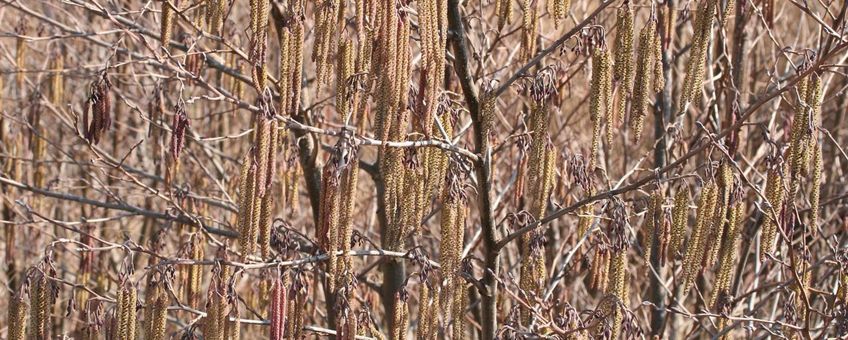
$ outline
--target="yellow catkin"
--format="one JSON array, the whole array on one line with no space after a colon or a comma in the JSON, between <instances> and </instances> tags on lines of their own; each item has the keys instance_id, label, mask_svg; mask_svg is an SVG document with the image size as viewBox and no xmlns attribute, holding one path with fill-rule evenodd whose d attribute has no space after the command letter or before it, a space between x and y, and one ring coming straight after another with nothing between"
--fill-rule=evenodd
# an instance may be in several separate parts
<instances>
[{"instance_id":1,"label":"yellow catkin","mask_svg":"<svg viewBox=\"0 0 848 340\"><path fill-rule=\"evenodd\" d=\"M293 57L290 52L293 38L292 33L289 27L280 26L278 29L278 42L280 47L278 84L277 85L281 92L280 97L280 102L279 107L283 114L291 115L289 108L291 105L291 89L293 81L292 77L293 73L291 69Z\"/></svg>"},{"instance_id":2,"label":"yellow catkin","mask_svg":"<svg viewBox=\"0 0 848 340\"><path fill-rule=\"evenodd\" d=\"M238 309L238 303L234 301L230 303L230 310L225 326L224 331L225 339L230 340L240 340L241 333L240 330L240 315Z\"/></svg>"},{"instance_id":3,"label":"yellow catkin","mask_svg":"<svg viewBox=\"0 0 848 340\"><path fill-rule=\"evenodd\" d=\"M240 236L239 241L242 254L245 258L253 253L256 247L256 230L253 222L255 194L254 196L256 177L256 167L249 152L242 159L242 165L240 173L240 182L238 224Z\"/></svg>"},{"instance_id":4,"label":"yellow catkin","mask_svg":"<svg viewBox=\"0 0 848 340\"><path fill-rule=\"evenodd\" d=\"M403 340L406 339L409 323L409 310L406 297L400 297L401 293L396 295L394 305L394 309L391 316L393 319L391 333L391 339Z\"/></svg>"},{"instance_id":5,"label":"yellow catkin","mask_svg":"<svg viewBox=\"0 0 848 340\"><path fill-rule=\"evenodd\" d=\"M539 18L538 12L535 6L535 1L529 0L525 0L522 7L524 11L522 26L522 38L521 61L526 62L535 56L538 32Z\"/></svg>"},{"instance_id":6,"label":"yellow catkin","mask_svg":"<svg viewBox=\"0 0 848 340\"><path fill-rule=\"evenodd\" d=\"M702 261L705 255L705 251L706 243L711 241L707 239L708 234L712 227L713 218L717 201L717 188L715 182L709 182L703 189L700 197L698 201L696 223L689 240L683 260L683 287L682 291L687 292L700 272Z\"/></svg>"},{"instance_id":7,"label":"yellow catkin","mask_svg":"<svg viewBox=\"0 0 848 340\"><path fill-rule=\"evenodd\" d=\"M437 312L432 309L432 303L430 297L430 289L427 282L422 282L419 289L418 308L418 320L419 320L417 332L417 339L422 340L431 338L432 329L430 328L431 324L430 320Z\"/></svg>"},{"instance_id":8,"label":"yellow catkin","mask_svg":"<svg viewBox=\"0 0 848 340\"><path fill-rule=\"evenodd\" d=\"M161 11L162 15L160 23L160 42L163 48L167 51L169 47L172 36L174 20L174 12L171 4L169 0L166 0L162 2Z\"/></svg>"},{"instance_id":9,"label":"yellow catkin","mask_svg":"<svg viewBox=\"0 0 848 340\"><path fill-rule=\"evenodd\" d=\"M118 340L134 340L136 336L137 314L136 315L137 294L136 289L131 286L125 286L118 292L118 313L119 333Z\"/></svg>"},{"instance_id":10,"label":"yellow catkin","mask_svg":"<svg viewBox=\"0 0 848 340\"><path fill-rule=\"evenodd\" d=\"M277 120L270 121L267 151L265 164L266 169L262 186L265 190L265 194L261 199L261 208L259 221L257 242L259 246L262 257L266 259L271 257L271 245L270 247L275 201L274 196L266 189L271 187L276 165L276 153L280 131L277 127Z\"/></svg>"},{"instance_id":11,"label":"yellow catkin","mask_svg":"<svg viewBox=\"0 0 848 340\"><path fill-rule=\"evenodd\" d=\"M760 252L763 254L773 254L775 250L777 238L777 229L778 225L775 216L780 216L783 204L784 196L784 183L783 176L780 171L779 167L774 167L768 171L765 191L765 195L769 205L764 209L765 215L762 229L761 242L761 247Z\"/></svg>"},{"instance_id":12,"label":"yellow catkin","mask_svg":"<svg viewBox=\"0 0 848 340\"><path fill-rule=\"evenodd\" d=\"M719 193L717 203L713 217L712 228L708 236L708 240L724 240L725 224L728 220L728 216L730 207L730 199L734 188L734 178L731 165L725 161L719 168L717 176ZM707 255L704 261L704 265L708 268L713 266L719 258L720 246L720 242L707 242L706 247Z\"/></svg>"},{"instance_id":13,"label":"yellow catkin","mask_svg":"<svg viewBox=\"0 0 848 340\"><path fill-rule=\"evenodd\" d=\"M27 305L22 290L10 296L8 307L7 330L7 339L12 340L25 340L27 316Z\"/></svg>"},{"instance_id":14,"label":"yellow catkin","mask_svg":"<svg viewBox=\"0 0 848 340\"><path fill-rule=\"evenodd\" d=\"M552 15L555 21L555 25L559 26L560 21L566 18L567 13L570 6L570 0L548 0L547 5L549 14Z\"/></svg>"},{"instance_id":15,"label":"yellow catkin","mask_svg":"<svg viewBox=\"0 0 848 340\"><path fill-rule=\"evenodd\" d=\"M16 86L18 97L22 100L26 97L25 88L25 78L26 73L24 71L26 67L27 55L27 39L19 36L16 40L16 44L15 65L19 71L16 75ZM26 33L26 27L24 22L22 21L16 29L16 33L22 35Z\"/></svg>"},{"instance_id":16,"label":"yellow catkin","mask_svg":"<svg viewBox=\"0 0 848 340\"><path fill-rule=\"evenodd\" d=\"M185 298L188 304L189 305L195 308L199 308L199 301L201 293L202 273L202 265L187 265L184 272L185 278ZM191 235L188 245L187 251L190 259L197 261L203 260L204 254L204 239L203 234L196 233Z\"/></svg>"},{"instance_id":17,"label":"yellow catkin","mask_svg":"<svg viewBox=\"0 0 848 340\"><path fill-rule=\"evenodd\" d=\"M733 204L733 207L729 209L728 221L726 226L725 237L720 241L721 245L720 258L716 272L716 278L709 304L715 311L720 311L720 307L717 304L723 296L730 296L731 292L729 290L731 287L733 271L738 254L738 248L741 231L740 225L744 217L744 205L741 201Z\"/></svg>"},{"instance_id":18,"label":"yellow catkin","mask_svg":"<svg viewBox=\"0 0 848 340\"><path fill-rule=\"evenodd\" d=\"M810 194L810 199L809 197L811 211L810 216L810 223L814 228L814 232L818 232L816 227L819 220L820 208L820 195L822 180L824 174L822 148L820 142L816 142L814 146L813 165Z\"/></svg>"},{"instance_id":19,"label":"yellow catkin","mask_svg":"<svg viewBox=\"0 0 848 340\"><path fill-rule=\"evenodd\" d=\"M452 314L453 318L453 322L452 339L458 339L460 340L465 339L466 331L466 326L465 313L468 308L468 292L464 284L464 281L458 281L454 291L454 295L452 304L453 308Z\"/></svg>"},{"instance_id":20,"label":"yellow catkin","mask_svg":"<svg viewBox=\"0 0 848 340\"><path fill-rule=\"evenodd\" d=\"M340 181L338 160L332 160L329 164L325 165L322 177L322 194L319 211L320 210L318 237L322 246L328 255L328 284L331 291L335 291L335 284L338 277L338 258L336 253L340 248L339 236L340 208L341 197L340 192Z\"/></svg>"},{"instance_id":21,"label":"yellow catkin","mask_svg":"<svg viewBox=\"0 0 848 340\"><path fill-rule=\"evenodd\" d=\"M51 69L53 73L51 77L51 83L50 100L52 104L58 108L61 107L64 100L64 54L61 48L59 52L54 54L51 60Z\"/></svg>"},{"instance_id":22,"label":"yellow catkin","mask_svg":"<svg viewBox=\"0 0 848 340\"><path fill-rule=\"evenodd\" d=\"M501 30L507 24L512 22L512 0L497 0L496 3L495 15L497 15L498 19L498 29Z\"/></svg>"},{"instance_id":23,"label":"yellow catkin","mask_svg":"<svg viewBox=\"0 0 848 340\"><path fill-rule=\"evenodd\" d=\"M354 58L353 53L354 49L352 41L345 39L339 43L339 55L337 59L336 82L336 105L340 120L342 124L348 125L352 118L353 90L349 83L354 73Z\"/></svg>"},{"instance_id":24,"label":"yellow catkin","mask_svg":"<svg viewBox=\"0 0 848 340\"><path fill-rule=\"evenodd\" d=\"M622 119L626 106L628 100L631 96L632 86L632 80L635 67L633 57L633 45L634 35L633 12L629 2L625 2L618 10L617 15L617 27L618 32L615 39L614 62L613 78L617 88L616 96L617 104L615 108L617 113L612 110L608 110L607 115L607 143L611 145L614 134L613 127L617 120Z\"/></svg>"},{"instance_id":25,"label":"yellow catkin","mask_svg":"<svg viewBox=\"0 0 848 340\"><path fill-rule=\"evenodd\" d=\"M613 296L615 300L626 305L627 301L627 288L628 280L626 258L626 249L618 249L614 250L610 262L610 268L608 269L609 281L607 292L608 296ZM618 339L621 333L623 317L624 312L621 307L614 307L613 315L614 315L611 327L611 335L610 339Z\"/></svg>"},{"instance_id":26,"label":"yellow catkin","mask_svg":"<svg viewBox=\"0 0 848 340\"><path fill-rule=\"evenodd\" d=\"M649 20L642 29L639 36L638 56L635 68L635 76L630 114L630 124L633 131L635 140L639 141L641 137L645 118L648 112L648 107L650 96L650 90L652 76L651 71L655 65L652 61L652 49L657 38L655 21Z\"/></svg>"},{"instance_id":27,"label":"yellow catkin","mask_svg":"<svg viewBox=\"0 0 848 340\"><path fill-rule=\"evenodd\" d=\"M682 186L675 195L672 210L672 231L671 240L669 246L669 260L678 254L683 252L682 248L688 221L688 212L690 201L688 187Z\"/></svg>"},{"instance_id":28,"label":"yellow catkin","mask_svg":"<svg viewBox=\"0 0 848 340\"><path fill-rule=\"evenodd\" d=\"M590 110L590 115L593 126L593 130L590 163L589 168L594 168L597 163L597 155L599 151L602 124L605 119L610 114L610 94L609 89L611 85L612 70L610 57L608 49L597 47L593 53L593 68L591 85Z\"/></svg>"},{"instance_id":29,"label":"yellow catkin","mask_svg":"<svg viewBox=\"0 0 848 340\"><path fill-rule=\"evenodd\" d=\"M657 33L651 41L651 52L653 52L654 63L653 64L653 89L655 93L659 93L663 91L665 86L665 79L663 67L663 62L662 37ZM653 20L649 24L654 25Z\"/></svg>"},{"instance_id":30,"label":"yellow catkin","mask_svg":"<svg viewBox=\"0 0 848 340\"><path fill-rule=\"evenodd\" d=\"M716 0L703 0L695 19L694 35L692 39L692 46L689 60L686 69L686 74L683 85L681 97L681 112L690 104L699 102L706 66L706 60L712 27L715 18L716 10Z\"/></svg>"},{"instance_id":31,"label":"yellow catkin","mask_svg":"<svg viewBox=\"0 0 848 340\"><path fill-rule=\"evenodd\" d=\"M30 283L30 332L30 336L27 338L44 339L48 339L51 328L51 311L53 303L52 291L51 285L45 274L37 269Z\"/></svg>"},{"instance_id":32,"label":"yellow catkin","mask_svg":"<svg viewBox=\"0 0 848 340\"><path fill-rule=\"evenodd\" d=\"M167 309L169 302L169 295L162 286L161 282L151 281L148 285L146 295L145 318L144 323L145 335L147 339L156 340L164 340L166 335Z\"/></svg>"},{"instance_id":33,"label":"yellow catkin","mask_svg":"<svg viewBox=\"0 0 848 340\"><path fill-rule=\"evenodd\" d=\"M341 179L342 183L342 196L340 204L339 233L338 233L340 249L343 253L340 260L341 267L338 269L339 273L344 273L347 278L343 280L339 275L340 283L350 279L351 275L353 274L352 261L350 254L353 231L354 212L356 204L359 166L356 158L352 155L352 160L348 164Z\"/></svg>"}]
</instances>

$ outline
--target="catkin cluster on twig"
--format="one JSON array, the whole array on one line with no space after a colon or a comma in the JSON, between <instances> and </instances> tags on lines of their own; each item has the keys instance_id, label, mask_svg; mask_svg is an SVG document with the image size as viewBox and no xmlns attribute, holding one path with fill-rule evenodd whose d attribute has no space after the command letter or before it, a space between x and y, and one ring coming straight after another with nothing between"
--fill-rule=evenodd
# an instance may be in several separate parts
<instances>
[{"instance_id":1,"label":"catkin cluster on twig","mask_svg":"<svg viewBox=\"0 0 848 340\"><path fill-rule=\"evenodd\" d=\"M98 144L103 133L110 128L112 123L111 112L112 101L110 91L112 85L105 72L101 78L100 78L91 85L90 92L83 117L83 122L84 136L91 144Z\"/></svg>"},{"instance_id":2,"label":"catkin cluster on twig","mask_svg":"<svg viewBox=\"0 0 848 340\"><path fill-rule=\"evenodd\" d=\"M633 11L628 0L625 3L617 10L617 33L614 45L614 53L613 80L615 89L614 110L608 110L606 118L607 134L607 144L611 144L614 131L613 126L624 117L624 113L627 103L630 98L633 85L632 80L635 67L633 57L634 37Z\"/></svg>"},{"instance_id":3,"label":"catkin cluster on twig","mask_svg":"<svg viewBox=\"0 0 848 340\"><path fill-rule=\"evenodd\" d=\"M144 335L147 339L156 340L162 340L166 339L167 311L170 301L170 296L164 287L165 283L160 280L157 276L161 277L161 275L150 275L145 292L145 305L143 325L144 331Z\"/></svg>"},{"instance_id":4,"label":"catkin cluster on twig","mask_svg":"<svg viewBox=\"0 0 848 340\"><path fill-rule=\"evenodd\" d=\"M137 320L137 292L134 286L129 282L125 282L119 289L117 296L117 305L118 327L118 335L117 339L122 340L134 340L136 336Z\"/></svg>"},{"instance_id":5,"label":"catkin cluster on twig","mask_svg":"<svg viewBox=\"0 0 848 340\"><path fill-rule=\"evenodd\" d=\"M713 242L707 238L713 227L718 197L718 189L715 181L710 181L703 188L697 204L697 212L695 225L688 241L682 264L683 274L682 282L683 292L688 291L697 276L700 272L708 243Z\"/></svg>"},{"instance_id":6,"label":"catkin cluster on twig","mask_svg":"<svg viewBox=\"0 0 848 340\"><path fill-rule=\"evenodd\" d=\"M656 30L657 23L653 19L646 22L639 35L639 44L637 54L637 61L635 67L635 78L633 88L632 101L630 109L630 124L633 131L635 140L639 141L641 137L645 118L648 113L648 107L651 94L659 91L663 87L660 83L664 81L662 74L662 69L660 53L660 38Z\"/></svg>"},{"instance_id":7,"label":"catkin cluster on twig","mask_svg":"<svg viewBox=\"0 0 848 340\"><path fill-rule=\"evenodd\" d=\"M706 69L706 62L713 23L715 22L716 10L718 5L717 0L702 0L695 18L694 35L692 38L690 57L686 69L686 75L684 79L680 101L681 106L680 111L685 111L690 104L699 102Z\"/></svg>"}]
</instances>

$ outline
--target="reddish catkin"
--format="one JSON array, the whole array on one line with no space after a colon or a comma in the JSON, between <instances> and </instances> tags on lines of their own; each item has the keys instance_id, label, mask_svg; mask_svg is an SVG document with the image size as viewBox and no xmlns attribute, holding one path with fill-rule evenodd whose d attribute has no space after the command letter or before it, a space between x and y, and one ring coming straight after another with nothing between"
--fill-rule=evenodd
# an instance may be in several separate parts
<instances>
[{"instance_id":1,"label":"reddish catkin","mask_svg":"<svg viewBox=\"0 0 848 340\"><path fill-rule=\"evenodd\" d=\"M277 277L274 281L271 291L271 300L269 306L270 332L270 340L279 340L283 339L284 334L286 327L286 320L287 300L288 296L287 289L284 284L283 280Z\"/></svg>"},{"instance_id":2,"label":"reddish catkin","mask_svg":"<svg viewBox=\"0 0 848 340\"><path fill-rule=\"evenodd\" d=\"M589 283L589 287L596 292L603 292L607 291L607 286L609 281L610 249L604 244L599 244L596 247L590 268Z\"/></svg>"}]
</instances>

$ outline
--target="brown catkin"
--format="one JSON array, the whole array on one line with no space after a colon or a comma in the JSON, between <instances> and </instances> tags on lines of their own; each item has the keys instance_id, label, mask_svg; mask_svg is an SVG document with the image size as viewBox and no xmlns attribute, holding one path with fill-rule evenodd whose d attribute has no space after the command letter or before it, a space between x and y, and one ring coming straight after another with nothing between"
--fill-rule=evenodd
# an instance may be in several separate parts
<instances>
[{"instance_id":1,"label":"brown catkin","mask_svg":"<svg viewBox=\"0 0 848 340\"><path fill-rule=\"evenodd\" d=\"M663 204L665 200L661 190L657 189L651 196L649 200L647 210L644 219L644 226L643 234L645 242L643 246L644 251L643 256L646 262L650 262L652 250L654 246L661 238L661 232L663 229L663 222L664 218L663 213Z\"/></svg>"},{"instance_id":2,"label":"brown catkin","mask_svg":"<svg viewBox=\"0 0 848 340\"><path fill-rule=\"evenodd\" d=\"M765 213L765 220L762 227L762 236L760 253L764 254L773 254L775 250L777 238L777 223L776 216L780 216L783 204L784 196L784 180L779 166L775 166L768 170L765 196L768 202L768 206L764 209Z\"/></svg>"},{"instance_id":3,"label":"brown catkin","mask_svg":"<svg viewBox=\"0 0 848 340\"><path fill-rule=\"evenodd\" d=\"M23 289L21 289L10 296L8 307L7 330L7 339L12 340L25 340L27 316L27 305L24 299Z\"/></svg>"},{"instance_id":4,"label":"brown catkin","mask_svg":"<svg viewBox=\"0 0 848 340\"><path fill-rule=\"evenodd\" d=\"M714 22L716 11L716 0L703 0L696 17L690 57L687 65L680 102L682 112L690 104L699 102L703 82L706 68L706 60L713 22Z\"/></svg>"},{"instance_id":5,"label":"brown catkin","mask_svg":"<svg viewBox=\"0 0 848 340\"><path fill-rule=\"evenodd\" d=\"M706 238L712 227L718 192L715 182L710 181L703 189L700 197L698 201L696 223L689 240L683 260L683 291L687 292L700 272L702 262L704 258L706 243L711 241Z\"/></svg>"},{"instance_id":6,"label":"brown catkin","mask_svg":"<svg viewBox=\"0 0 848 340\"><path fill-rule=\"evenodd\" d=\"M597 154L599 150L600 143L602 122L610 115L610 91L612 72L609 52L606 48L597 47L593 53L593 67L591 87L590 108L590 115L593 126L593 130L590 163L589 168L594 168L597 163Z\"/></svg>"},{"instance_id":7,"label":"brown catkin","mask_svg":"<svg viewBox=\"0 0 848 340\"><path fill-rule=\"evenodd\" d=\"M690 199L688 187L682 186L674 196L674 203L672 209L672 233L669 245L669 260L683 252L682 248L688 221L688 214Z\"/></svg>"},{"instance_id":8,"label":"brown catkin","mask_svg":"<svg viewBox=\"0 0 848 340\"><path fill-rule=\"evenodd\" d=\"M652 51L654 43L658 38L656 32L656 23L650 19L645 25L640 32L635 71L635 78L633 88L632 103L630 109L630 123L636 141L640 141L645 118L648 112L648 105L650 96L649 89L651 85L651 70L655 65L652 61Z\"/></svg>"},{"instance_id":9,"label":"brown catkin","mask_svg":"<svg viewBox=\"0 0 848 340\"><path fill-rule=\"evenodd\" d=\"M609 279L610 255L611 255L609 247L604 244L599 244L595 249L594 254L590 268L589 281L589 287L597 292L606 292L607 290Z\"/></svg>"}]
</instances>

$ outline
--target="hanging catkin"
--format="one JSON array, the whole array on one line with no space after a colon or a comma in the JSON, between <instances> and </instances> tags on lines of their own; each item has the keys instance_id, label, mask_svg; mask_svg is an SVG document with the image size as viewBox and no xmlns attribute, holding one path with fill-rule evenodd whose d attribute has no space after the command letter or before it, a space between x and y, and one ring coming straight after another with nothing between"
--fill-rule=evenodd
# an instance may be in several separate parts
<instances>
[{"instance_id":1,"label":"hanging catkin","mask_svg":"<svg viewBox=\"0 0 848 340\"><path fill-rule=\"evenodd\" d=\"M700 272L702 262L705 256L706 244L712 241L707 239L709 232L712 228L718 196L718 190L715 182L710 181L702 190L701 195L698 201L696 222L687 246L683 261L683 287L682 291L687 292Z\"/></svg>"},{"instance_id":2,"label":"hanging catkin","mask_svg":"<svg viewBox=\"0 0 848 340\"><path fill-rule=\"evenodd\" d=\"M636 141L640 141L645 118L648 112L648 106L650 95L652 71L656 64L652 60L654 45L658 38L656 31L656 22L650 19L642 29L639 36L638 56L635 68L635 78L633 89L632 102L630 110L630 123Z\"/></svg>"},{"instance_id":3,"label":"hanging catkin","mask_svg":"<svg viewBox=\"0 0 848 340\"><path fill-rule=\"evenodd\" d=\"M27 304L24 298L24 291L23 287L12 294L9 299L7 325L7 338L10 340L25 340L27 317Z\"/></svg>"},{"instance_id":4,"label":"hanging catkin","mask_svg":"<svg viewBox=\"0 0 848 340\"><path fill-rule=\"evenodd\" d=\"M607 132L607 143L611 145L614 134L613 126L623 117L627 102L631 96L632 86L632 80L635 67L633 57L633 45L634 35L633 12L628 0L617 10L617 34L615 39L614 60L613 79L617 89L615 101L617 104L614 110L608 110L606 118Z\"/></svg>"},{"instance_id":5,"label":"hanging catkin","mask_svg":"<svg viewBox=\"0 0 848 340\"><path fill-rule=\"evenodd\" d=\"M118 300L118 338L120 340L134 340L136 334L137 316L136 312L137 296L136 289L128 282L119 289L117 300Z\"/></svg>"},{"instance_id":6,"label":"hanging catkin","mask_svg":"<svg viewBox=\"0 0 848 340\"><path fill-rule=\"evenodd\" d=\"M523 9L524 10L522 26L522 35L521 58L522 63L528 61L534 57L536 53L536 47L538 34L539 16L535 5L535 1L529 0L524 0Z\"/></svg>"},{"instance_id":7,"label":"hanging catkin","mask_svg":"<svg viewBox=\"0 0 848 340\"><path fill-rule=\"evenodd\" d=\"M680 187L674 198L674 203L672 209L672 233L669 245L668 259L669 261L684 251L682 248L686 229L688 222L688 213L690 201L688 187L684 185L685 186Z\"/></svg>"},{"instance_id":8,"label":"hanging catkin","mask_svg":"<svg viewBox=\"0 0 848 340\"><path fill-rule=\"evenodd\" d=\"M692 46L689 60L687 64L680 102L681 104L681 111L683 111L691 104L699 102L706 68L706 61L711 35L712 27L716 14L717 0L702 0L695 18L694 35L692 39Z\"/></svg>"},{"instance_id":9,"label":"hanging catkin","mask_svg":"<svg viewBox=\"0 0 848 340\"><path fill-rule=\"evenodd\" d=\"M775 250L777 238L777 232L778 224L775 218L779 218L783 206L784 194L784 179L779 165L774 165L769 170L767 174L767 180L765 194L768 204L764 210L765 215L762 230L762 236L760 253L764 254L773 254Z\"/></svg>"},{"instance_id":10,"label":"hanging catkin","mask_svg":"<svg viewBox=\"0 0 848 340\"><path fill-rule=\"evenodd\" d=\"M590 115L593 126L591 153L589 165L590 169L594 168L597 163L597 159L600 145L601 131L602 124L611 114L611 94L612 66L608 49L602 47L598 47L594 50L592 58L593 66L591 87L590 108ZM607 129L612 129L609 125Z\"/></svg>"},{"instance_id":11,"label":"hanging catkin","mask_svg":"<svg viewBox=\"0 0 848 340\"><path fill-rule=\"evenodd\" d=\"M813 165L810 194L810 206L811 210L810 217L810 223L815 233L817 233L820 210L820 194L824 168L823 167L823 158L821 142L814 142L813 161Z\"/></svg>"},{"instance_id":12,"label":"hanging catkin","mask_svg":"<svg viewBox=\"0 0 848 340\"><path fill-rule=\"evenodd\" d=\"M148 282L146 292L146 301L144 320L144 333L147 339L156 340L164 340L167 320L167 309L170 297L164 288L163 283L154 279L152 275Z\"/></svg>"},{"instance_id":13,"label":"hanging catkin","mask_svg":"<svg viewBox=\"0 0 848 340\"><path fill-rule=\"evenodd\" d=\"M725 237L720 241L721 245L720 258L716 272L716 279L710 299L709 305L716 310L721 310L721 306L717 305L722 299L730 296L730 291L736 259L738 254L738 248L741 231L740 225L744 217L744 203L740 200L733 203L733 207L729 209L728 221L726 226Z\"/></svg>"}]
</instances>

